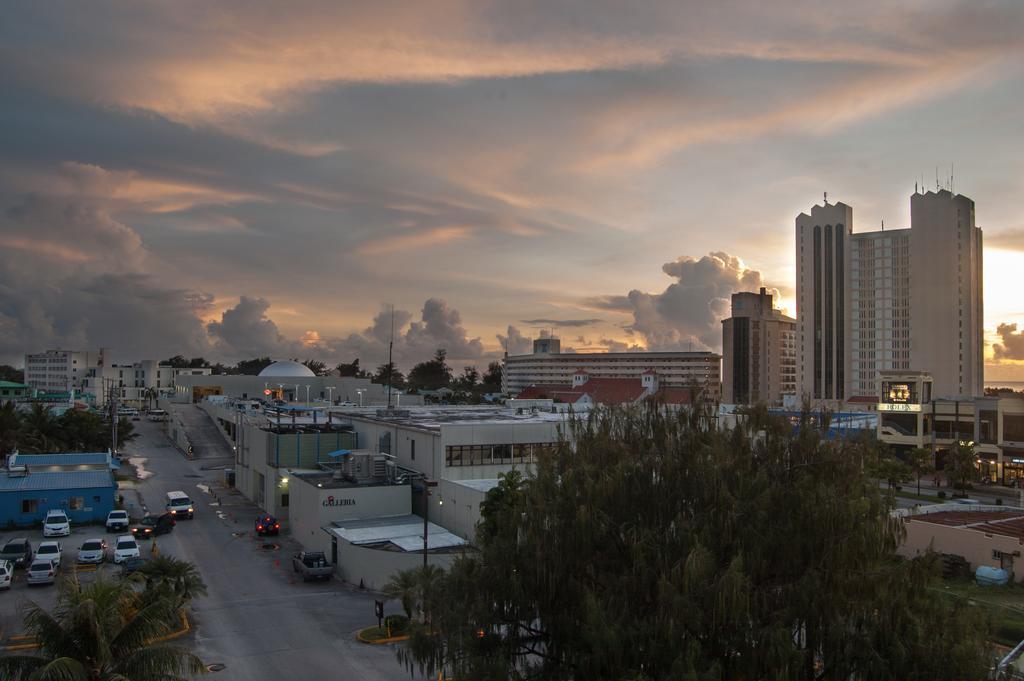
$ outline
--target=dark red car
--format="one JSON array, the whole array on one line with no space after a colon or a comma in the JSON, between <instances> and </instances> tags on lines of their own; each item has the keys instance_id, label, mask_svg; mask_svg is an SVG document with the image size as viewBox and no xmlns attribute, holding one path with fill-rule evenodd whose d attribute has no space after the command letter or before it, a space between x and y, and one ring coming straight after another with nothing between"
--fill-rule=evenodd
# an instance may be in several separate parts
<instances>
[{"instance_id":1,"label":"dark red car","mask_svg":"<svg viewBox=\"0 0 1024 681\"><path fill-rule=\"evenodd\" d=\"M280 524L274 516L264 514L257 517L255 524L255 529L257 536L278 535L280 528Z\"/></svg>"}]
</instances>

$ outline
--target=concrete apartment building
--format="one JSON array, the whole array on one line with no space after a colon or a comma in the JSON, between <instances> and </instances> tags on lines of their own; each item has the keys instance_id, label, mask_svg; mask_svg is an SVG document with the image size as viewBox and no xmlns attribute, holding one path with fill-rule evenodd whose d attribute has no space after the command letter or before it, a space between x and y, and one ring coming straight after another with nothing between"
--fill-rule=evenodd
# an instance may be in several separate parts
<instances>
[{"instance_id":1,"label":"concrete apartment building","mask_svg":"<svg viewBox=\"0 0 1024 681\"><path fill-rule=\"evenodd\" d=\"M24 383L34 390L46 393L69 393L73 390L80 390L90 369L104 364L105 358L109 351L101 348L98 352L54 349L25 355Z\"/></svg>"},{"instance_id":2,"label":"concrete apartment building","mask_svg":"<svg viewBox=\"0 0 1024 681\"><path fill-rule=\"evenodd\" d=\"M92 396L93 403L97 406L105 405L112 387L116 389L119 402L141 407L150 390L161 396L168 395L175 391L176 381L180 376L210 376L211 367L179 368L161 364L154 360L145 360L131 364L114 364L91 367L87 373L81 387L83 394Z\"/></svg>"},{"instance_id":3,"label":"concrete apartment building","mask_svg":"<svg viewBox=\"0 0 1024 681\"><path fill-rule=\"evenodd\" d=\"M796 395L796 320L783 314L773 306L773 297L762 287L758 293L744 292L733 294L731 301L731 316L722 321L723 335L722 402L728 404L748 404L764 402L772 406L781 406L785 397Z\"/></svg>"},{"instance_id":4,"label":"concrete apartment building","mask_svg":"<svg viewBox=\"0 0 1024 681\"><path fill-rule=\"evenodd\" d=\"M924 370L932 374L937 395L982 395L983 387L982 234L974 223L974 203L967 198L942 189L936 192L916 192L911 198L911 228L854 233L852 207L842 203L818 205L796 217L797 307L798 312L797 365L798 395L838 409L859 405L870 409L877 401L879 371Z\"/></svg>"},{"instance_id":5,"label":"concrete apartment building","mask_svg":"<svg viewBox=\"0 0 1024 681\"><path fill-rule=\"evenodd\" d=\"M515 396L530 385L572 385L574 376L583 371L592 378L622 378L639 379L646 371L655 371L661 385L667 387L701 387L710 399L719 400L721 395L721 355L710 352L628 352L562 353L558 338L539 338L534 341L533 354L506 356L503 361L503 391Z\"/></svg>"}]
</instances>

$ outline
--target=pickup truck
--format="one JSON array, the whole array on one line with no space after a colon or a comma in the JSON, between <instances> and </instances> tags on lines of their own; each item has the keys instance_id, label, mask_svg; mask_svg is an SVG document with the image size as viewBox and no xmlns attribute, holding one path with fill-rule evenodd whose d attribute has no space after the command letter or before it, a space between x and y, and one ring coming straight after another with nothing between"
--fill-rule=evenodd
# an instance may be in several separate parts
<instances>
[{"instance_id":1,"label":"pickup truck","mask_svg":"<svg viewBox=\"0 0 1024 681\"><path fill-rule=\"evenodd\" d=\"M293 568L295 572L302 574L303 581L308 581L314 579L330 579L332 572L332 565L327 561L323 552L315 551L301 551L294 554L293 559Z\"/></svg>"}]
</instances>

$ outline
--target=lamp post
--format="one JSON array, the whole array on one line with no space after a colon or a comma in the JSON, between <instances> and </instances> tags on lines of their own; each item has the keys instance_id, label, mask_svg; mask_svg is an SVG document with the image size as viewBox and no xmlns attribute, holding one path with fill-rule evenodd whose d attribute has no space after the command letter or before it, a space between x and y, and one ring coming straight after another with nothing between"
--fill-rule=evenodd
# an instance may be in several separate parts
<instances>
[{"instance_id":1,"label":"lamp post","mask_svg":"<svg viewBox=\"0 0 1024 681\"><path fill-rule=\"evenodd\" d=\"M295 384L295 392L293 396L293 402L298 402L299 384Z\"/></svg>"},{"instance_id":2,"label":"lamp post","mask_svg":"<svg viewBox=\"0 0 1024 681\"><path fill-rule=\"evenodd\" d=\"M356 391L359 397L359 406L362 407L363 405L363 395L364 389L357 389Z\"/></svg>"},{"instance_id":3,"label":"lamp post","mask_svg":"<svg viewBox=\"0 0 1024 681\"><path fill-rule=\"evenodd\" d=\"M278 398L283 400L284 395L283 394L283 388L284 384L283 383L279 383L278 385L279 389L279 394Z\"/></svg>"},{"instance_id":4,"label":"lamp post","mask_svg":"<svg viewBox=\"0 0 1024 681\"><path fill-rule=\"evenodd\" d=\"M307 399L306 400L306 404L308 405L310 401L309 398L310 385L308 383L305 387L306 391L306 395Z\"/></svg>"},{"instance_id":5,"label":"lamp post","mask_svg":"<svg viewBox=\"0 0 1024 681\"><path fill-rule=\"evenodd\" d=\"M333 394L334 386L328 386L325 388L328 392L329 396L328 400L329 404L333 404Z\"/></svg>"}]
</instances>

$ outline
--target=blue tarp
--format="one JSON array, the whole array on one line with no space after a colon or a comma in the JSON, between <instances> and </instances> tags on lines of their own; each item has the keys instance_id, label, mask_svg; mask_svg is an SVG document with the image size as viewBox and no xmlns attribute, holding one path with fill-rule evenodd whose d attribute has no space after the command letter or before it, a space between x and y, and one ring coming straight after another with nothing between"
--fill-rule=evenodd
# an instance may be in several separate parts
<instances>
[{"instance_id":1,"label":"blue tarp","mask_svg":"<svg viewBox=\"0 0 1024 681\"><path fill-rule=\"evenodd\" d=\"M352 454L352 451L346 449L336 450L337 451L330 452L326 455L332 458L336 458Z\"/></svg>"}]
</instances>

